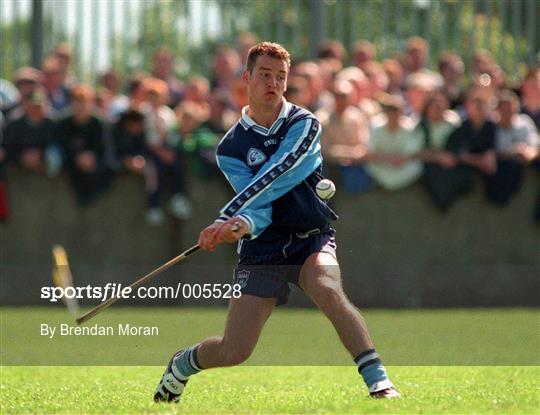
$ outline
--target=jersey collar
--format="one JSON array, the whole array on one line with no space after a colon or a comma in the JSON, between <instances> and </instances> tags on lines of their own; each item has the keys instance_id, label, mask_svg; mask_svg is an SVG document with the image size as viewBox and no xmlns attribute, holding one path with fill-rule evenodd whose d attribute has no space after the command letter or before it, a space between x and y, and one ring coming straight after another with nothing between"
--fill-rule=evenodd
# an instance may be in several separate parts
<instances>
[{"instance_id":1,"label":"jersey collar","mask_svg":"<svg viewBox=\"0 0 540 415\"><path fill-rule=\"evenodd\" d=\"M273 134L280 128L284 121L287 117L289 113L291 108L291 104L284 99L286 98L282 98L283 103L279 114L277 118L269 129L258 124L250 117L247 115L248 105L242 109L242 114L240 119L240 123L246 131L251 128L258 133L267 136Z\"/></svg>"}]
</instances>

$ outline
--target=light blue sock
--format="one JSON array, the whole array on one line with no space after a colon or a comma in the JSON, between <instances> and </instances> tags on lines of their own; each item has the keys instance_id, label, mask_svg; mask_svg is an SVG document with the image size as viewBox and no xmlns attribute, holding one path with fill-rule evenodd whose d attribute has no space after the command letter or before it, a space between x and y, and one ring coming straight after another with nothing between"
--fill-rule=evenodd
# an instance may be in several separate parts
<instances>
[{"instance_id":1,"label":"light blue sock","mask_svg":"<svg viewBox=\"0 0 540 415\"><path fill-rule=\"evenodd\" d=\"M381 361L378 354L373 348L357 356L354 360L358 367L358 371L362 376L364 381L371 393L378 383L384 382L384 385L391 386L386 370Z\"/></svg>"},{"instance_id":2,"label":"light blue sock","mask_svg":"<svg viewBox=\"0 0 540 415\"><path fill-rule=\"evenodd\" d=\"M173 363L172 367L173 371L173 374L181 380L185 380L190 376L196 374L202 370L198 362L197 355L197 350L198 344L185 350L178 356L173 359Z\"/></svg>"}]
</instances>

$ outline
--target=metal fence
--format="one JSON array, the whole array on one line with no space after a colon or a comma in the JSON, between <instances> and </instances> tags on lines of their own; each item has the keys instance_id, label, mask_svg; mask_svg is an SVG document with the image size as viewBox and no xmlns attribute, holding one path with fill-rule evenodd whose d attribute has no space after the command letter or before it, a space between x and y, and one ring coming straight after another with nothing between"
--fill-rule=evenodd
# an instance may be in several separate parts
<instances>
[{"instance_id":1,"label":"metal fence","mask_svg":"<svg viewBox=\"0 0 540 415\"><path fill-rule=\"evenodd\" d=\"M234 46L239 32L252 31L260 38L277 41L287 46L297 58L314 56L317 43L326 37L341 40L349 51L354 40L367 39L376 44L379 59L401 51L407 37L417 35L425 37L430 42L432 65L442 50L454 50L468 60L477 48L490 50L508 73L517 77L522 65L537 63L539 44L540 0L242 0L0 0L0 76L10 79L16 67L36 62L58 42L68 41L76 48L75 71L79 79L93 81L97 73L112 67L123 73L136 69L147 69L152 51L161 46L168 46L177 56L177 72L181 76L196 72L207 75L213 50L222 43Z\"/></svg>"}]
</instances>

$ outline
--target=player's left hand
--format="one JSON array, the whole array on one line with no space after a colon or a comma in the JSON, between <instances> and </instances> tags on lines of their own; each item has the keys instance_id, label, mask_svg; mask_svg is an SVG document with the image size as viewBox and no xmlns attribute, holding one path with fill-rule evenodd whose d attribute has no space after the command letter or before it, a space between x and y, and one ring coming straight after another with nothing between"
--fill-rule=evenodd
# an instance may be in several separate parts
<instances>
[{"instance_id":1,"label":"player's left hand","mask_svg":"<svg viewBox=\"0 0 540 415\"><path fill-rule=\"evenodd\" d=\"M234 217L222 223L222 225L217 232L214 237L215 243L232 243L236 242L242 238L249 230L246 222L240 219Z\"/></svg>"}]
</instances>

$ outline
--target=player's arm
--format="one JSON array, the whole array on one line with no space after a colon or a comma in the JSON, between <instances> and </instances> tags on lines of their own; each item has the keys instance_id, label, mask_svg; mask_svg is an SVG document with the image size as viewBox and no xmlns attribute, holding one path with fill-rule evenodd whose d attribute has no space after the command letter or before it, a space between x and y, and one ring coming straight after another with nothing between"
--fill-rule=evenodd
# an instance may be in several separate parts
<instances>
[{"instance_id":1,"label":"player's arm","mask_svg":"<svg viewBox=\"0 0 540 415\"><path fill-rule=\"evenodd\" d=\"M235 218L247 221L249 225L248 233L252 239L259 235L271 223L271 202L279 198L300 183L314 171L322 162L320 151L320 141L321 129L318 121L313 118L306 118L295 123L284 137L279 148L266 163L262 165L259 171L243 188L221 211L219 220L229 222ZM216 236L218 241L227 241L229 237L228 226L222 228Z\"/></svg>"},{"instance_id":2,"label":"player's arm","mask_svg":"<svg viewBox=\"0 0 540 415\"><path fill-rule=\"evenodd\" d=\"M255 232L258 234L271 223L272 208L270 203L255 210L248 210L249 218L243 214L240 214L227 220L223 219L217 219L215 223L209 226L202 231L199 238L199 245L204 249L215 250L217 233L222 229L222 233L220 242L227 242L232 243L237 241L245 235ZM234 157L223 155L218 153L216 157L218 166L236 193L240 193L253 179L253 175L251 169L242 161ZM256 220L257 226L252 225L251 220Z\"/></svg>"}]
</instances>

